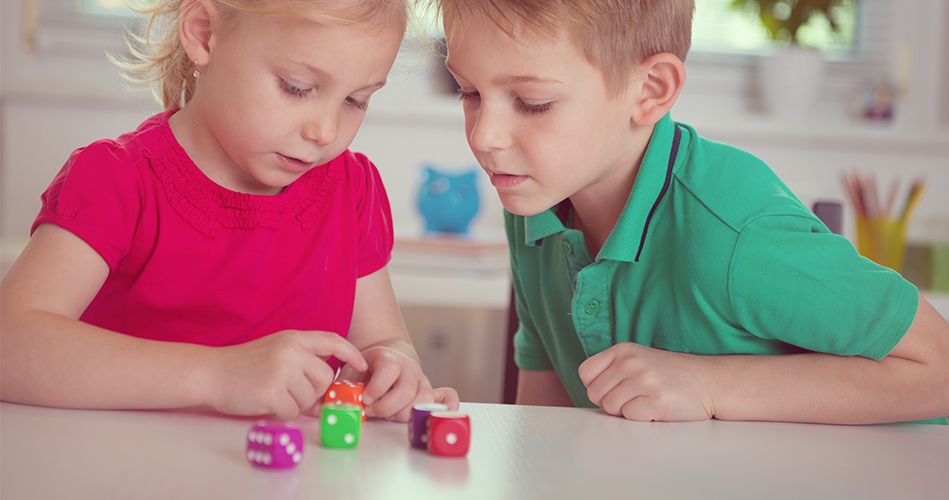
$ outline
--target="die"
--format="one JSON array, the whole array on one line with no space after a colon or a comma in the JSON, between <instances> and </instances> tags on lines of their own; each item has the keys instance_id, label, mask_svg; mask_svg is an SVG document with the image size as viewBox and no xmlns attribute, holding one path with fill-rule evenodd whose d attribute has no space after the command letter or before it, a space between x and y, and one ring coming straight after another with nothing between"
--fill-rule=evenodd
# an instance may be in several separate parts
<instances>
[{"instance_id":1,"label":"die","mask_svg":"<svg viewBox=\"0 0 949 500\"><path fill-rule=\"evenodd\" d=\"M350 404L360 407L361 418L364 422L366 420L365 407L362 400L362 394L366 384L361 382L345 381L338 380L333 382L327 391L324 397L324 404Z\"/></svg>"},{"instance_id":2,"label":"die","mask_svg":"<svg viewBox=\"0 0 949 500\"><path fill-rule=\"evenodd\" d=\"M294 467L302 460L303 454L304 442L301 430L292 424L283 422L258 421L250 430L247 435L247 441L246 454L249 461L254 465L269 468L281 468Z\"/></svg>"},{"instance_id":3,"label":"die","mask_svg":"<svg viewBox=\"0 0 949 500\"><path fill-rule=\"evenodd\" d=\"M408 424L408 438L412 447L423 449L427 449L427 436L428 418L431 413L437 411L449 411L449 406L438 403L430 403L428 404L418 404L413 406Z\"/></svg>"},{"instance_id":4,"label":"die","mask_svg":"<svg viewBox=\"0 0 949 500\"><path fill-rule=\"evenodd\" d=\"M357 446L359 441L361 428L361 410L358 406L347 404L323 404L321 411L321 441L324 446L334 448L353 448Z\"/></svg>"},{"instance_id":5,"label":"die","mask_svg":"<svg viewBox=\"0 0 949 500\"><path fill-rule=\"evenodd\" d=\"M446 457L460 457L467 454L470 442L470 420L467 415L456 412L433 412L428 416L427 445L428 451L433 454Z\"/></svg>"}]
</instances>

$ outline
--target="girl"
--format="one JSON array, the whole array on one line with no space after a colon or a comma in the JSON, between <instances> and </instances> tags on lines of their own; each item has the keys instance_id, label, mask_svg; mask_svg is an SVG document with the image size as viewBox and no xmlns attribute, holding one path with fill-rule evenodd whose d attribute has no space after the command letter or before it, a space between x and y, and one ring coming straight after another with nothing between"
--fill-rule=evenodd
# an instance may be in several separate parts
<instances>
[{"instance_id":1,"label":"girl","mask_svg":"<svg viewBox=\"0 0 949 500\"><path fill-rule=\"evenodd\" d=\"M413 404L437 400L458 407L458 395L451 389L433 390L423 372L398 310L385 265L394 244L388 202L376 168L365 157L347 150L366 112L370 96L384 85L405 31L407 16L404 0L168 0L154 9L144 41L157 21L171 17L171 27L163 40L148 44L151 54L133 51L140 61L129 68L148 72L165 110L116 140L102 140L74 152L46 192L29 244L2 281L1 398L6 401L62 407L116 409L188 407L207 404L224 413L289 419L314 407L344 362L347 374L367 380L364 396L369 416L405 421Z\"/></svg>"}]
</instances>

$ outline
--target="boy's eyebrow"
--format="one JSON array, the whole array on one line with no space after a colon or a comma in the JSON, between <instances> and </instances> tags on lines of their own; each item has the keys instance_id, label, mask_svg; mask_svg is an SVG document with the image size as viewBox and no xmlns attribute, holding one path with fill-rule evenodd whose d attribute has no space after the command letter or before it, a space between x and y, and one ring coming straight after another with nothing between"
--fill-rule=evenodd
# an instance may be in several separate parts
<instances>
[{"instance_id":1,"label":"boy's eyebrow","mask_svg":"<svg viewBox=\"0 0 949 500\"><path fill-rule=\"evenodd\" d=\"M506 75L495 79L494 82L497 85L506 85L522 83L550 83L563 84L562 81L552 78L547 78L534 75Z\"/></svg>"},{"instance_id":2,"label":"boy's eyebrow","mask_svg":"<svg viewBox=\"0 0 949 500\"><path fill-rule=\"evenodd\" d=\"M550 78L533 75L527 74L529 75L506 75L495 78L492 83L496 85L507 85L523 83L544 83L563 84L565 83L554 78ZM451 65L450 61L446 61L446 65L451 72L457 75L458 73Z\"/></svg>"}]
</instances>

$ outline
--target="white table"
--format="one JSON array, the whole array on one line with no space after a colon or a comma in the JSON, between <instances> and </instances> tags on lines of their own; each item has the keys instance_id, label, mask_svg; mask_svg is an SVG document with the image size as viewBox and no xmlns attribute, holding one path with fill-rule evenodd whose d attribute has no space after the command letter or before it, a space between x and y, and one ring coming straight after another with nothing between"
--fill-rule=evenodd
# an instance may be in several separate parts
<instances>
[{"instance_id":1,"label":"white table","mask_svg":"<svg viewBox=\"0 0 949 500\"><path fill-rule=\"evenodd\" d=\"M206 409L169 411L83 411L50 409L0 403L0 497L4 500L57 499L338 499L608 499L631 498L656 499L748 498L761 499L949 499L949 426L891 425L858 427L746 422L640 423L626 421L594 410L464 403L461 409L472 417L473 439L467 458L439 458L408 446L406 424L368 420L359 447L348 451L320 447L318 419L298 418L307 442L303 462L295 469L278 472L254 468L245 460L245 435L256 420L223 416Z\"/></svg>"}]
</instances>

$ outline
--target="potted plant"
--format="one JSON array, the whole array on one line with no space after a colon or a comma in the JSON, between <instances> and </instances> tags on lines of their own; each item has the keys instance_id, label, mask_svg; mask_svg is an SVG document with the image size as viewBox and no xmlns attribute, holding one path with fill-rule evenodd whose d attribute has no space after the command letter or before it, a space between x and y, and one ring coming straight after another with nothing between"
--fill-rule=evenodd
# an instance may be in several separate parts
<instances>
[{"instance_id":1,"label":"potted plant","mask_svg":"<svg viewBox=\"0 0 949 500\"><path fill-rule=\"evenodd\" d=\"M818 50L802 47L798 35L799 29L810 21L815 14L823 14L834 32L840 32L840 24L834 8L844 4L846 0L732 0L732 6L737 9L755 9L763 25L768 31L772 40L786 43L770 55L762 57L759 74L761 95L765 109L778 117L799 119L807 116L814 106L823 73L823 58Z\"/></svg>"},{"instance_id":2,"label":"potted plant","mask_svg":"<svg viewBox=\"0 0 949 500\"><path fill-rule=\"evenodd\" d=\"M731 5L735 8L744 10L751 6L757 5L757 11L763 25L769 32L772 40L786 40L791 44L798 44L797 34L799 29L810 21L813 15L821 14L826 18L834 32L840 32L840 26L834 8L846 3L842 0L733 0Z\"/></svg>"}]
</instances>

